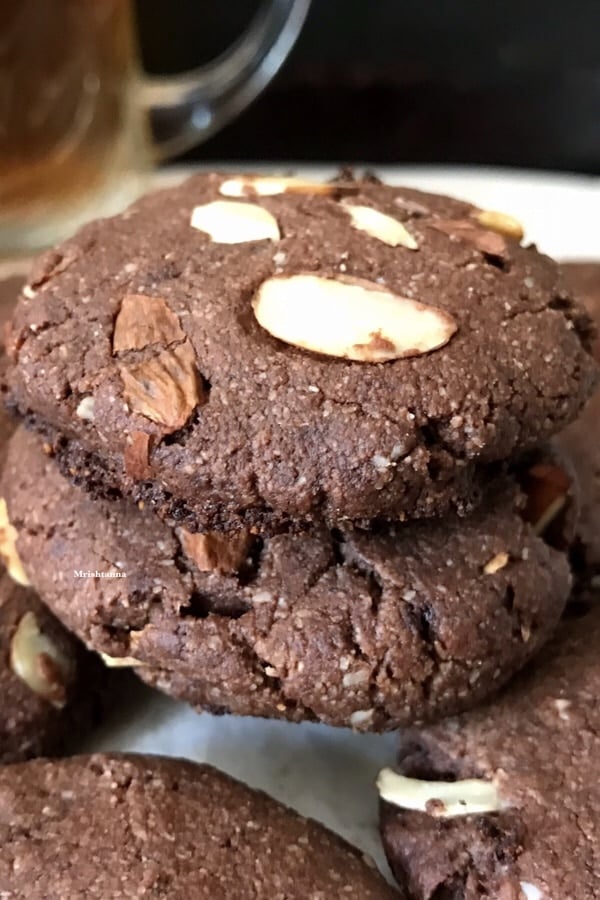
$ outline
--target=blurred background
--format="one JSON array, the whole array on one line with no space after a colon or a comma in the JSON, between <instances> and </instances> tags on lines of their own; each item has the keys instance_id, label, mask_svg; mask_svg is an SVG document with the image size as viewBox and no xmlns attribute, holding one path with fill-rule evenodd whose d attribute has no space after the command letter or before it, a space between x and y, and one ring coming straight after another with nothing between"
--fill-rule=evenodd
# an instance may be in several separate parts
<instances>
[{"instance_id":1,"label":"blurred background","mask_svg":"<svg viewBox=\"0 0 600 900\"><path fill-rule=\"evenodd\" d=\"M314 0L304 30L281 72L253 105L219 133L184 156L185 160L264 160L483 163L600 173L600 0L503 0L499 3L469 0ZM144 67L154 73L176 72L211 59L239 35L260 4L255 0L231 0L219 4L198 0L136 0Z\"/></svg>"},{"instance_id":2,"label":"blurred background","mask_svg":"<svg viewBox=\"0 0 600 900\"><path fill-rule=\"evenodd\" d=\"M155 169L183 163L262 165L291 169L310 163L386 165L439 164L486 165L600 175L600 0L504 0L498 3L473 0L229 0L225 3L188 0L0 0L0 256L26 254L59 241L89 219L116 212L156 182ZM499 197L477 194L479 203L503 205L506 182L493 175Z\"/></svg>"}]
</instances>

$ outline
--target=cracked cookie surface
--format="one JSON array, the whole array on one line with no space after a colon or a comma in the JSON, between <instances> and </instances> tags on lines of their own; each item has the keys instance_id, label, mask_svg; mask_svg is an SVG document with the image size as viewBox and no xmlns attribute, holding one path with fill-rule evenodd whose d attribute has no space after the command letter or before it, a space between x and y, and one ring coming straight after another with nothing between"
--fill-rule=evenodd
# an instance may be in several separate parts
<instances>
[{"instance_id":1,"label":"cracked cookie surface","mask_svg":"<svg viewBox=\"0 0 600 900\"><path fill-rule=\"evenodd\" d=\"M0 769L0 882L6 895L14 898L83 897L120 900L143 896L176 900L303 900L310 898L343 897L352 900L403 900L362 853L316 822L305 818L260 791L254 790L213 768L184 760L129 754L93 755L58 761L39 760Z\"/></svg>"},{"instance_id":2,"label":"cracked cookie surface","mask_svg":"<svg viewBox=\"0 0 600 900\"><path fill-rule=\"evenodd\" d=\"M239 193L230 201L232 176L198 175L177 188L148 196L114 219L90 224L68 242L39 260L20 299L10 334L10 401L51 440L68 474L102 494L121 493L152 504L158 514L191 530L231 530L253 525L267 532L299 522L435 516L451 508L464 512L478 500L477 468L540 442L575 418L597 375L588 345L587 320L570 296L553 261L480 224L491 222L466 203L365 180L322 191ZM371 337L360 345L363 362L320 354L274 337L255 317L256 296L263 285L276 283L278 317L287 279L302 272L327 285L370 285L371 297L387 290L413 312L453 323L440 341L396 346L369 320L374 308L360 300L352 341L364 326ZM262 240L250 240L245 230L192 227L194 209L216 209L219 213L246 204L277 223ZM339 344L323 302L323 316L315 316L308 346L328 352ZM388 362L364 362L364 354L382 351ZM395 312L386 293L385 316Z\"/></svg>"},{"instance_id":3,"label":"cracked cookie surface","mask_svg":"<svg viewBox=\"0 0 600 900\"><path fill-rule=\"evenodd\" d=\"M64 478L35 435L20 428L11 444L2 487L18 536L18 551L37 588L56 614L89 645L108 654L138 659L140 676L202 709L300 720L310 719L367 730L382 730L468 708L497 689L538 651L554 630L571 587L567 557L539 538L521 516L521 493L512 478L500 478L482 507L467 517L386 527L376 531L319 528L297 535L230 537L171 529L147 508L141 510L125 501L95 501ZM126 575L122 577L79 577L80 570Z\"/></svg>"}]
</instances>

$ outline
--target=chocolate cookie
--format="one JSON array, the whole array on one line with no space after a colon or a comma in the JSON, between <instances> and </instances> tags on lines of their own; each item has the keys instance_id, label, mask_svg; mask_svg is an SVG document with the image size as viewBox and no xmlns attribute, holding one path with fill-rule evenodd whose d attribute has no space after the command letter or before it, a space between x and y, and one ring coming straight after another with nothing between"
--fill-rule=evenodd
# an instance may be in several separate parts
<instances>
[{"instance_id":1,"label":"chocolate cookie","mask_svg":"<svg viewBox=\"0 0 600 900\"><path fill-rule=\"evenodd\" d=\"M119 492L151 504L160 515L193 531L232 530L251 525L270 531L296 520L307 522L435 516L453 506L463 511L477 496L477 466L507 457L542 440L574 419L594 385L597 369L588 351L587 319L572 299L554 262L519 243L523 230L514 220L453 200L365 180L322 185L293 180L202 174L175 188L145 197L120 216L88 225L76 237L39 259L22 294L11 331L10 401L53 443L66 472L99 493Z\"/></svg>"},{"instance_id":2,"label":"chocolate cookie","mask_svg":"<svg viewBox=\"0 0 600 900\"><path fill-rule=\"evenodd\" d=\"M600 391L597 391L577 420L558 437L557 444L561 452L573 462L581 487L581 506L578 532L581 543L583 565L587 571L588 577L600 574ZM600 264L572 264L563 266L569 282L582 299L596 327L600 330ZM600 343L597 338L594 344L595 357L600 361Z\"/></svg>"},{"instance_id":3,"label":"chocolate cookie","mask_svg":"<svg viewBox=\"0 0 600 900\"><path fill-rule=\"evenodd\" d=\"M520 490L513 479L501 478L490 491L485 505L467 517L391 526L367 533L344 528L260 538L247 533L200 535L168 527L147 508L141 510L124 501L95 501L60 475L54 460L40 452L39 438L21 428L12 441L2 486L18 536L18 550L37 587L54 612L92 648L140 662L140 676L201 708L291 719L311 719L368 730L390 729L407 722L432 718L471 706L496 689L539 650L553 632L569 592L570 578L565 554L548 545L522 517ZM540 528L564 504L569 487L560 468L540 465L527 476L528 516Z\"/></svg>"},{"instance_id":4,"label":"chocolate cookie","mask_svg":"<svg viewBox=\"0 0 600 900\"><path fill-rule=\"evenodd\" d=\"M345 898L359 900L391 900L399 897L361 853L325 828L211 767L182 760L132 755L91 755L57 762L35 761L0 769L0 883L7 897L34 900L51 897L129 898L136 897L168 898L172 900L306 900L310 898Z\"/></svg>"},{"instance_id":5,"label":"chocolate cookie","mask_svg":"<svg viewBox=\"0 0 600 900\"><path fill-rule=\"evenodd\" d=\"M54 755L65 751L97 721L100 715L102 694L107 685L105 667L96 655L87 651L77 638L70 634L66 630L31 591L16 584L4 571L0 575L0 694L2 698L0 717L0 764L43 755Z\"/></svg>"},{"instance_id":6,"label":"chocolate cookie","mask_svg":"<svg viewBox=\"0 0 600 900\"><path fill-rule=\"evenodd\" d=\"M382 806L382 831L386 852L397 878L415 900L502 898L518 900L553 900L560 898L595 900L599 896L600 850L600 784L597 773L600 756L600 713L597 700L600 689L600 608L597 596L591 610L580 619L568 620L537 662L494 702L474 712L427 729L409 730L401 734L399 777L387 769L379 777L380 790L388 802Z\"/></svg>"}]
</instances>

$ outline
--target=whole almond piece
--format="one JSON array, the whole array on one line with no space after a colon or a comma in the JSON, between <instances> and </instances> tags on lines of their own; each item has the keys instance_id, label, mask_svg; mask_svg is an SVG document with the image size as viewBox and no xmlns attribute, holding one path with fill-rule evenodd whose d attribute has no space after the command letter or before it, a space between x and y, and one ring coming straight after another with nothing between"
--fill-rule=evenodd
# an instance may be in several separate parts
<instances>
[{"instance_id":1,"label":"whole almond piece","mask_svg":"<svg viewBox=\"0 0 600 900\"><path fill-rule=\"evenodd\" d=\"M41 631L35 614L29 610L20 620L11 641L10 652L10 663L12 671L36 694L61 709L66 701L66 683L71 664L48 637Z\"/></svg>"},{"instance_id":2,"label":"whole almond piece","mask_svg":"<svg viewBox=\"0 0 600 900\"><path fill-rule=\"evenodd\" d=\"M23 586L29 586L30 583L24 569L16 547L16 542L18 535L17 531L11 523L9 517L7 505L4 498L0 498L0 556L11 578L17 583Z\"/></svg>"},{"instance_id":3,"label":"whole almond piece","mask_svg":"<svg viewBox=\"0 0 600 900\"><path fill-rule=\"evenodd\" d=\"M416 810L441 818L487 813L499 811L505 806L496 784L492 781L481 779L468 779L449 782L439 781L431 781L403 776L386 767L378 774L377 787L381 798L394 805L404 809Z\"/></svg>"},{"instance_id":4,"label":"whole almond piece","mask_svg":"<svg viewBox=\"0 0 600 900\"><path fill-rule=\"evenodd\" d=\"M524 229L521 223L515 218L507 214L501 212L489 210L480 210L475 213L475 218L481 226L518 241L522 240L524 236Z\"/></svg>"},{"instance_id":5,"label":"whole almond piece","mask_svg":"<svg viewBox=\"0 0 600 900\"><path fill-rule=\"evenodd\" d=\"M318 182L294 177L276 176L238 176L226 180L219 186L219 191L223 196L234 197L261 196L272 196L287 193L332 196L342 193L352 193L357 191L357 186L351 184Z\"/></svg>"},{"instance_id":6,"label":"whole almond piece","mask_svg":"<svg viewBox=\"0 0 600 900\"><path fill-rule=\"evenodd\" d=\"M168 345L175 342L184 340L186 336L181 328L178 317L168 306L164 298L147 296L142 294L126 294L122 300L120 309L116 319L113 337L113 353L130 350L139 350L153 344Z\"/></svg>"},{"instance_id":7,"label":"whole almond piece","mask_svg":"<svg viewBox=\"0 0 600 900\"><path fill-rule=\"evenodd\" d=\"M233 244L265 240L277 241L281 238L276 218L267 210L255 204L231 201L217 200L194 208L191 219L191 227L208 234L215 243Z\"/></svg>"},{"instance_id":8,"label":"whole almond piece","mask_svg":"<svg viewBox=\"0 0 600 900\"><path fill-rule=\"evenodd\" d=\"M94 421L95 411L95 401L93 396L90 395L83 397L76 408L76 415L83 420L91 422Z\"/></svg>"},{"instance_id":9,"label":"whole almond piece","mask_svg":"<svg viewBox=\"0 0 600 900\"><path fill-rule=\"evenodd\" d=\"M458 328L452 316L442 310L395 294L375 283L347 277L330 278L311 274L300 274L291 276L275 276L263 282L252 301L254 312L259 324L275 337L297 347L330 356L366 362L380 362L421 355L446 345Z\"/></svg>"},{"instance_id":10,"label":"whole almond piece","mask_svg":"<svg viewBox=\"0 0 600 900\"><path fill-rule=\"evenodd\" d=\"M343 203L342 207L351 215L352 224L356 229L366 233L392 247L400 246L412 250L418 250L418 245L415 239L400 221L394 218L368 206Z\"/></svg>"},{"instance_id":11,"label":"whole almond piece","mask_svg":"<svg viewBox=\"0 0 600 900\"><path fill-rule=\"evenodd\" d=\"M166 349L154 356L135 365L121 367L120 372L124 387L123 396L133 411L146 417L170 431L178 430L186 423L194 409L205 397L201 391L197 370L194 351L189 341Z\"/></svg>"}]
</instances>

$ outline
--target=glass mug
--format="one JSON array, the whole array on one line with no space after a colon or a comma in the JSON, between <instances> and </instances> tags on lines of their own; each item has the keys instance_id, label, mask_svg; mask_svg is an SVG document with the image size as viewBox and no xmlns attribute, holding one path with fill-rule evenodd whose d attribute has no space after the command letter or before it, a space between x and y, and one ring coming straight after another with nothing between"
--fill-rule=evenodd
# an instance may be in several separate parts
<instances>
[{"instance_id":1,"label":"glass mug","mask_svg":"<svg viewBox=\"0 0 600 900\"><path fill-rule=\"evenodd\" d=\"M0 0L0 254L34 249L61 239L85 220L119 210L142 190L154 162L184 150L212 134L253 100L280 67L301 29L311 0L273 0L262 4L245 34L225 53L207 65L181 75L162 77L146 76L139 67L130 0Z\"/></svg>"}]
</instances>

